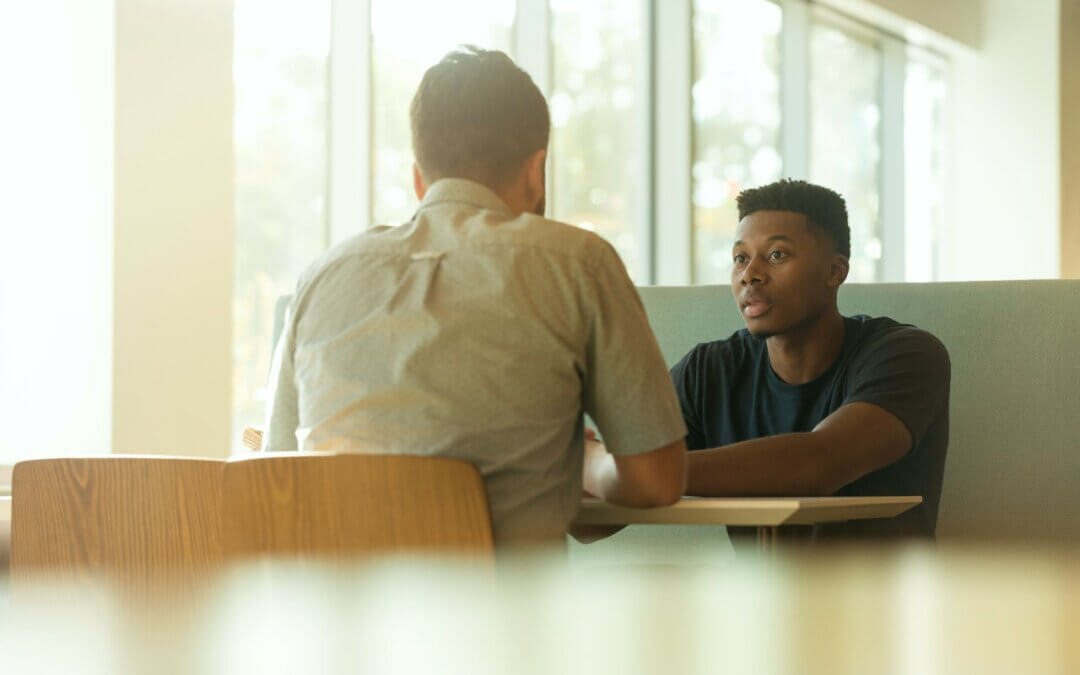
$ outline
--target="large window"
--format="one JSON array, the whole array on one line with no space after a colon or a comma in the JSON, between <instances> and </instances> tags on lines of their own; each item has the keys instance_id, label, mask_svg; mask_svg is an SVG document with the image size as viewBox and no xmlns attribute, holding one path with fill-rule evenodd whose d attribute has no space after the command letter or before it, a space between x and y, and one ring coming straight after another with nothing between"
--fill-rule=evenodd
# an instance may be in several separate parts
<instances>
[{"instance_id":1,"label":"large window","mask_svg":"<svg viewBox=\"0 0 1080 675\"><path fill-rule=\"evenodd\" d=\"M881 117L880 94L882 70L882 53L874 43L826 23L815 23L810 30L810 159L809 179L838 191L847 201L852 250L849 281L865 282L881 280L882 236L879 223L880 177L879 173Z\"/></svg>"},{"instance_id":2,"label":"large window","mask_svg":"<svg viewBox=\"0 0 1080 675\"><path fill-rule=\"evenodd\" d=\"M905 281L932 281L940 276L939 244L944 223L945 193L945 107L947 91L945 65L941 60L928 53L912 50L906 68L904 124L905 190Z\"/></svg>"},{"instance_id":3,"label":"large window","mask_svg":"<svg viewBox=\"0 0 1080 675\"><path fill-rule=\"evenodd\" d=\"M692 169L694 280L698 283L726 283L730 277L731 251L737 219L735 196L744 188L771 182L781 176L782 160L780 153L780 35L782 15L779 5L765 0L695 0L693 18L694 74L691 95L694 130L694 157Z\"/></svg>"},{"instance_id":4,"label":"large window","mask_svg":"<svg viewBox=\"0 0 1080 675\"><path fill-rule=\"evenodd\" d=\"M324 247L371 225L404 223L415 211L408 106L424 70L457 45L466 43L505 50L530 73L549 99L553 125L548 168L548 215L599 233L614 245L637 284L728 283L738 191L783 177L804 178L835 188L847 199L852 231L851 281L933 280L944 211L945 115L949 63L931 54L911 49L897 38L803 0L467 0L449 4L415 0L322 0L305 4L236 0L237 269L236 288L236 425L262 417L274 298L292 290L297 275Z\"/></svg>"},{"instance_id":5,"label":"large window","mask_svg":"<svg viewBox=\"0 0 1080 675\"><path fill-rule=\"evenodd\" d=\"M551 213L554 217L597 232L612 243L633 276L644 280L647 262L639 225L648 215L645 211L646 144L649 138L642 131L642 112L648 98L642 57L644 23L641 2L621 0L551 0L551 57L555 82L550 97L553 131L551 147Z\"/></svg>"},{"instance_id":6,"label":"large window","mask_svg":"<svg viewBox=\"0 0 1080 675\"><path fill-rule=\"evenodd\" d=\"M298 274L328 245L325 196L327 191L327 79L329 46L330 0L300 4L287 1L236 0L234 48L235 110L234 116L236 257L234 305L234 442L238 442L243 425L260 422L265 409L265 388L271 355L270 335L276 298L293 291Z\"/></svg>"}]
</instances>

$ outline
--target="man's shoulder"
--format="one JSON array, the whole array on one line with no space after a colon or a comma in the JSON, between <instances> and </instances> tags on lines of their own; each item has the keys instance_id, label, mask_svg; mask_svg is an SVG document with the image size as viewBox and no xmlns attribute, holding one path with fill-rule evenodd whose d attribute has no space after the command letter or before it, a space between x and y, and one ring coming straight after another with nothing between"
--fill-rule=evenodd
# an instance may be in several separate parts
<instances>
[{"instance_id":1,"label":"man's shoulder","mask_svg":"<svg viewBox=\"0 0 1080 675\"><path fill-rule=\"evenodd\" d=\"M370 228L349 237L331 246L314 258L298 279L298 289L308 286L328 270L338 267L367 253L375 253L385 249L387 245L400 238L403 226L380 226Z\"/></svg>"},{"instance_id":2,"label":"man's shoulder","mask_svg":"<svg viewBox=\"0 0 1080 675\"><path fill-rule=\"evenodd\" d=\"M858 339L853 351L853 358L873 361L898 355L917 356L947 368L950 360L947 349L942 341L930 331L907 323L903 323L889 317L870 317L863 314L846 318L857 325L859 332Z\"/></svg>"},{"instance_id":3,"label":"man's shoulder","mask_svg":"<svg viewBox=\"0 0 1080 675\"><path fill-rule=\"evenodd\" d=\"M591 230L561 221L533 214L522 214L500 226L496 233L505 243L528 247L560 256L587 267L600 267L618 263L620 259L612 244Z\"/></svg>"},{"instance_id":4,"label":"man's shoulder","mask_svg":"<svg viewBox=\"0 0 1080 675\"><path fill-rule=\"evenodd\" d=\"M865 315L855 315L847 318L859 327L861 346L876 348L884 344L908 344L914 347L921 346L932 350L945 349L940 339L928 330L908 323L904 323L887 316L872 317Z\"/></svg>"}]
</instances>

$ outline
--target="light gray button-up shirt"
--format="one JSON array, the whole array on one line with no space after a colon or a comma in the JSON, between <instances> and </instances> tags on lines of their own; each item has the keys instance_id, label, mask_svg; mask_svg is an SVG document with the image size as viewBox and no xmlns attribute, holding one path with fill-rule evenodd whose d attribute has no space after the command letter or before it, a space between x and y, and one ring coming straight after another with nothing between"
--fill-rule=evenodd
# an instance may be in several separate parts
<instances>
[{"instance_id":1,"label":"light gray button-up shirt","mask_svg":"<svg viewBox=\"0 0 1080 675\"><path fill-rule=\"evenodd\" d=\"M591 414L612 453L633 454L654 450L683 437L686 431L665 365L638 296L613 247L593 233L531 214L514 216L494 192L469 180L445 179L432 184L412 221L402 226L373 228L330 249L301 277L275 354L264 450L341 449L363 452L448 456L473 462L484 476L497 543L561 539L582 498L583 413Z\"/></svg>"}]
</instances>

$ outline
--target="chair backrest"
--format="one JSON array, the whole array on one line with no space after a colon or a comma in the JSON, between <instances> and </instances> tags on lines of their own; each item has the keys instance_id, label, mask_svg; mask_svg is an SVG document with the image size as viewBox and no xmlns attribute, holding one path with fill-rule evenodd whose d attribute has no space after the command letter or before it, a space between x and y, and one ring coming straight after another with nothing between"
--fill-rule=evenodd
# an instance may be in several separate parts
<instances>
[{"instance_id":1,"label":"chair backrest","mask_svg":"<svg viewBox=\"0 0 1080 675\"><path fill-rule=\"evenodd\" d=\"M172 457L113 455L97 457L43 459L17 462L12 475L11 571L14 579L42 574L62 578L105 577L136 586L144 582L181 584L208 579L221 563L221 486L223 460Z\"/></svg>"},{"instance_id":2,"label":"chair backrest","mask_svg":"<svg viewBox=\"0 0 1080 675\"><path fill-rule=\"evenodd\" d=\"M324 453L275 453L233 458L226 463L224 480L223 543L226 557L267 555L349 557L377 553L424 552L458 553L490 559L494 553L491 523L482 477L473 465L459 460L434 457Z\"/></svg>"}]
</instances>

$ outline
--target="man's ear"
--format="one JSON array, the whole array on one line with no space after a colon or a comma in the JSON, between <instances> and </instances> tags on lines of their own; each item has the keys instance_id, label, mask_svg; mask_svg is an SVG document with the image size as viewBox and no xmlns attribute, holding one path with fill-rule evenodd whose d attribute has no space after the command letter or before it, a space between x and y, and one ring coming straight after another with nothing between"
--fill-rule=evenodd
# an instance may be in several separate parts
<instances>
[{"instance_id":1,"label":"man's ear","mask_svg":"<svg viewBox=\"0 0 1080 675\"><path fill-rule=\"evenodd\" d=\"M418 200L423 200L427 190L427 186L425 181L417 164L413 163L413 183L414 191Z\"/></svg>"},{"instance_id":2,"label":"man's ear","mask_svg":"<svg viewBox=\"0 0 1080 675\"><path fill-rule=\"evenodd\" d=\"M834 254L829 265L827 284L830 288L837 288L844 283L849 272L849 261L847 257L840 254Z\"/></svg>"},{"instance_id":3,"label":"man's ear","mask_svg":"<svg viewBox=\"0 0 1080 675\"><path fill-rule=\"evenodd\" d=\"M546 177L545 167L546 157L546 150L542 149L535 152L526 159L525 166L525 182L530 202L539 202L544 198L546 187L545 183Z\"/></svg>"}]
</instances>

